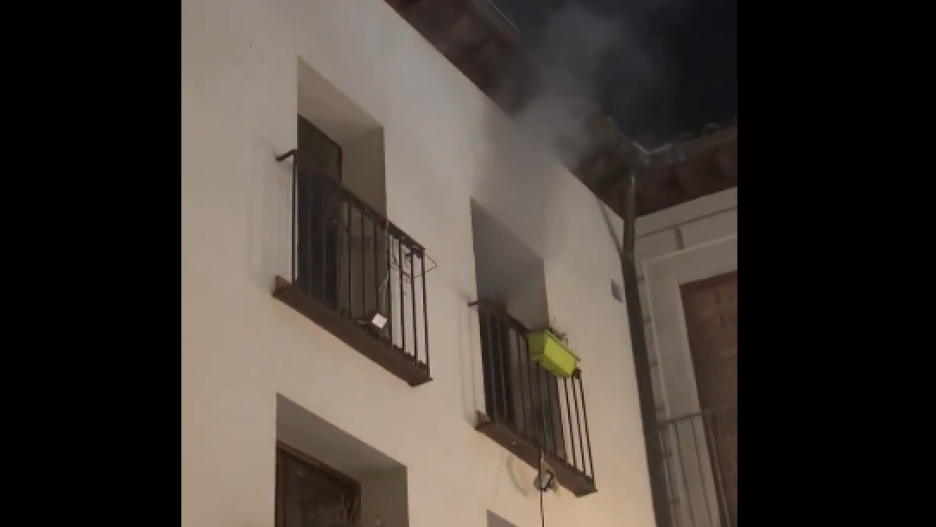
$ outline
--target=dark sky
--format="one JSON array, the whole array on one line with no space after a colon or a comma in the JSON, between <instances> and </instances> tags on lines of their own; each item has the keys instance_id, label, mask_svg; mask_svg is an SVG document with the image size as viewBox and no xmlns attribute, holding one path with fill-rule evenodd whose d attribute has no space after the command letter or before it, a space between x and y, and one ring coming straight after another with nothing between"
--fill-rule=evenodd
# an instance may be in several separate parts
<instances>
[{"instance_id":1,"label":"dark sky","mask_svg":"<svg viewBox=\"0 0 936 527\"><path fill-rule=\"evenodd\" d=\"M594 96L626 135L649 144L666 142L682 132L699 133L704 125L710 122L725 123L737 114L737 0L491 0L524 34L525 40L535 42L542 38L546 27L564 24L561 13L568 10L568 4L576 4L600 21L613 20L623 36L605 53L595 79ZM588 47L576 38L588 38L589 29L569 22L570 32L581 36L564 34L563 47Z\"/></svg>"}]
</instances>

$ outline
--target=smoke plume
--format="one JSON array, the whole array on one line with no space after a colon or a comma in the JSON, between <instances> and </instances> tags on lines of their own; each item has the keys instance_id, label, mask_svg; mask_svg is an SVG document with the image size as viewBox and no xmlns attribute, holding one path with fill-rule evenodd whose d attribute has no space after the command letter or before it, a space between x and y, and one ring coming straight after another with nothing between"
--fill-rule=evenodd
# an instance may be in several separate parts
<instances>
[{"instance_id":1,"label":"smoke plume","mask_svg":"<svg viewBox=\"0 0 936 527\"><path fill-rule=\"evenodd\" d=\"M607 95L613 97L617 111L637 108L651 91L660 88L659 66L649 55L634 28L639 27L645 17L637 14L631 19L603 17L575 3L567 3L550 14L538 32L523 37L526 45L542 70L544 82L514 117L541 146L549 148L568 166L575 166L588 151L589 139L585 131L585 121L598 109L593 103ZM620 89L614 94L605 94L603 86L612 80Z\"/></svg>"}]
</instances>

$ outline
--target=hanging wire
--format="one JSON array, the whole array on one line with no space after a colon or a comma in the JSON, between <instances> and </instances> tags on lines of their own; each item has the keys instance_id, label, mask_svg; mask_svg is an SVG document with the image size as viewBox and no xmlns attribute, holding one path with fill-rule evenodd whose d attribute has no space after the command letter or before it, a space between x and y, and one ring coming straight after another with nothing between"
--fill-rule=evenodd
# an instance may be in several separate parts
<instances>
[{"instance_id":1,"label":"hanging wire","mask_svg":"<svg viewBox=\"0 0 936 527\"><path fill-rule=\"evenodd\" d=\"M437 263L424 251L420 251L418 255L421 258L430 262L431 266L425 269L422 273L414 274L409 257L415 250L400 240L396 240L397 244L401 245L403 249L402 262L395 251L388 250L391 269L400 271L405 282L408 283L412 280L418 279L432 271L437 267Z\"/></svg>"},{"instance_id":2,"label":"hanging wire","mask_svg":"<svg viewBox=\"0 0 936 527\"><path fill-rule=\"evenodd\" d=\"M541 429L537 434L541 445L545 440L545 435L548 424L546 420L546 413L541 407L539 413L539 419L534 420L534 425ZM551 466L546 463L545 457L545 453L542 446L539 446L539 465L537 473L537 479L540 480L545 466L553 473L553 478L557 477L556 476ZM545 488L539 491L539 502L541 521L541 527L545 527L544 496L546 492L550 488ZM558 484L554 479L550 481L550 486Z\"/></svg>"},{"instance_id":3,"label":"hanging wire","mask_svg":"<svg viewBox=\"0 0 936 527\"><path fill-rule=\"evenodd\" d=\"M539 504L541 520L541 527L545 527L544 501L544 495L546 491L544 490L539 492ZM541 466L540 469L542 469L543 450L540 447L540 462Z\"/></svg>"}]
</instances>

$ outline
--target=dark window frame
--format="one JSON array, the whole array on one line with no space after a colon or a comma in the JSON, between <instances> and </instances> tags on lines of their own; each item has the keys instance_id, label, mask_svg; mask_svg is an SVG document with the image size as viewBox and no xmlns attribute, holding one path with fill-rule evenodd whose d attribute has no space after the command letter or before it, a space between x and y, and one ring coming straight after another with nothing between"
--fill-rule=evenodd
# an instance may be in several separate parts
<instances>
[{"instance_id":1,"label":"dark window frame","mask_svg":"<svg viewBox=\"0 0 936 527\"><path fill-rule=\"evenodd\" d=\"M355 513L359 518L360 512L361 487L358 481L329 466L322 462L277 440L276 449L275 513L275 527L289 527L297 524L292 522L288 515L290 500L295 494L289 484L289 472L290 466L295 466L314 476L320 483L332 485L334 490L342 492L353 502L357 504Z\"/></svg>"}]
</instances>

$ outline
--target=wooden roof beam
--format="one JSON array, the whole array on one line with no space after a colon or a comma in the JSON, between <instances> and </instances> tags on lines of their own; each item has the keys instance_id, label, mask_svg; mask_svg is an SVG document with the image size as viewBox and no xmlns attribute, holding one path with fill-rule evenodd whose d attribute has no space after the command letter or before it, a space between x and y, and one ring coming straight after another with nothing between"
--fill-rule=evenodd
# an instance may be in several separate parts
<instances>
[{"instance_id":1,"label":"wooden roof beam","mask_svg":"<svg viewBox=\"0 0 936 527\"><path fill-rule=\"evenodd\" d=\"M658 148L650 153L651 163L663 165L670 164L674 164L675 160L671 157L669 152L673 148L679 148L686 157L690 157L698 153L714 149L722 149L737 141L737 127L732 127L709 135L694 139L675 145L668 145Z\"/></svg>"},{"instance_id":2,"label":"wooden roof beam","mask_svg":"<svg viewBox=\"0 0 936 527\"><path fill-rule=\"evenodd\" d=\"M700 180L704 175L694 170L692 165L684 161L678 162L674 166L675 178L679 185L686 194L692 196L702 195L704 192L704 186Z\"/></svg>"},{"instance_id":3,"label":"wooden roof beam","mask_svg":"<svg viewBox=\"0 0 936 527\"><path fill-rule=\"evenodd\" d=\"M722 176L730 181L737 182L737 165L736 156L733 156L728 149L720 149L716 155L716 160Z\"/></svg>"},{"instance_id":4,"label":"wooden roof beam","mask_svg":"<svg viewBox=\"0 0 936 527\"><path fill-rule=\"evenodd\" d=\"M387 0L388 3L397 11L402 13L409 10L414 7L430 0Z\"/></svg>"},{"instance_id":5,"label":"wooden roof beam","mask_svg":"<svg viewBox=\"0 0 936 527\"><path fill-rule=\"evenodd\" d=\"M497 41L487 38L482 38L479 42L458 53L457 55L451 58L452 63L467 77L486 93L494 84L491 76L490 67L489 63L492 57L496 55L499 47Z\"/></svg>"},{"instance_id":6,"label":"wooden roof beam","mask_svg":"<svg viewBox=\"0 0 936 527\"><path fill-rule=\"evenodd\" d=\"M494 32L498 38L502 39L512 44L517 44L521 39L521 34L518 28L491 2L487 0L457 0L462 3Z\"/></svg>"}]
</instances>

